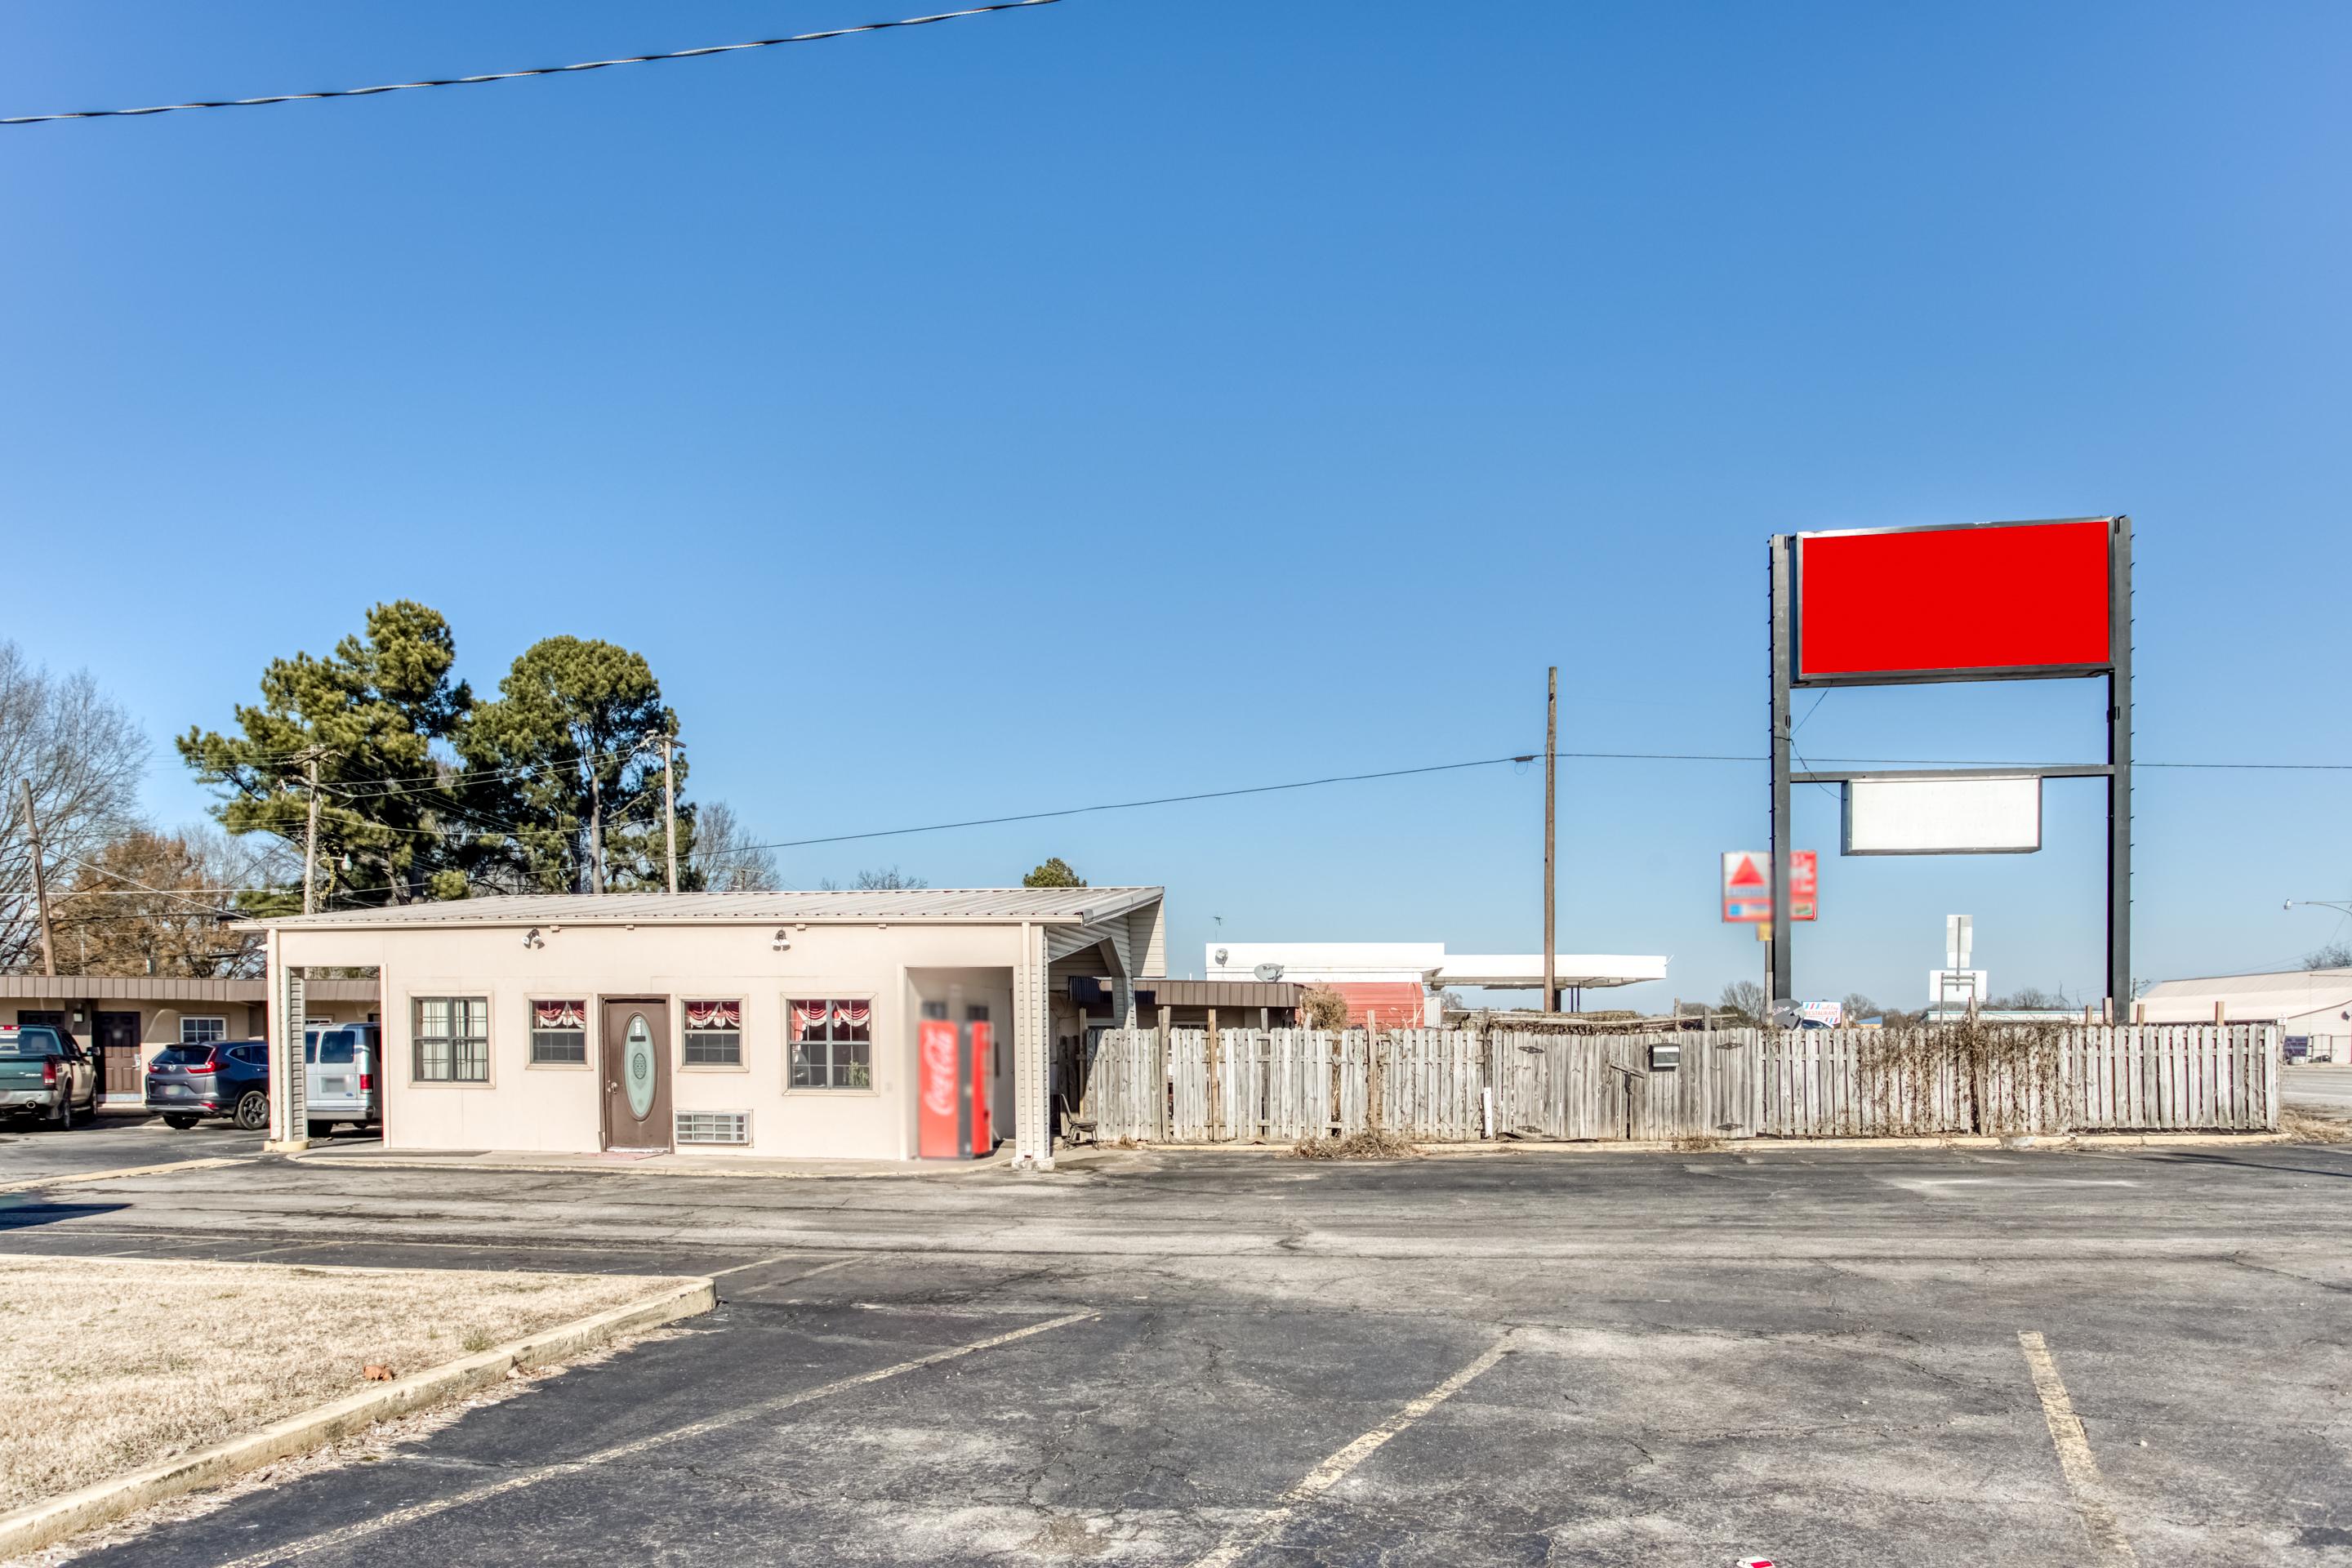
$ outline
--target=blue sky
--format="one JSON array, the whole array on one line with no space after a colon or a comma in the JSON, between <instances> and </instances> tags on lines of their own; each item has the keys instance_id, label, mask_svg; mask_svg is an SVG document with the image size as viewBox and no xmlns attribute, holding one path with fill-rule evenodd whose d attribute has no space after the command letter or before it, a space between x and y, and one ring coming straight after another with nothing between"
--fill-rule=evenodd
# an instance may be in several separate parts
<instances>
[{"instance_id":1,"label":"blue sky","mask_svg":"<svg viewBox=\"0 0 2352 1568\"><path fill-rule=\"evenodd\" d=\"M0 130L0 504L16 586L6 632L45 661L96 671L157 738L152 811L184 821L205 804L163 742L226 718L269 656L330 646L377 599L412 595L446 612L478 689L543 635L603 636L646 651L684 721L695 781L778 840L1537 750L1545 665L1563 667L1563 750L1761 752L1765 742L1764 544L1774 531L2130 511L2137 526L2138 753L2146 759L2346 762L2347 214L2352 15L2331 6L1660 7L1074 0L1033 11L751 55L362 100ZM1539 935L1540 770L1505 768L787 853L797 883L894 862L940 885L1002 882L1057 852L1097 881L1165 882L1180 972L1210 937L1417 940L1531 952ZM141 104L551 64L908 15L889 0L208 6L21 0L0 15L0 113ZM2153 978L2278 964L2337 932L2284 898L2352 898L2345 774L2144 773L2138 797L2137 971ZM1798 990L1917 1004L1949 910L1970 911L1993 984L2098 985L2101 803L2084 783L2052 784L2040 856L1823 861L1823 918L1798 951ZM1565 776L1562 948L1674 954L1657 1005L1761 973L1759 944L1715 921L1716 854L1766 839L1760 764L1571 763ZM1807 755L2068 760L2096 754L2100 693L2085 682L1841 692L1798 702ZM1801 800L1799 842L1834 850L1837 802Z\"/></svg>"}]
</instances>

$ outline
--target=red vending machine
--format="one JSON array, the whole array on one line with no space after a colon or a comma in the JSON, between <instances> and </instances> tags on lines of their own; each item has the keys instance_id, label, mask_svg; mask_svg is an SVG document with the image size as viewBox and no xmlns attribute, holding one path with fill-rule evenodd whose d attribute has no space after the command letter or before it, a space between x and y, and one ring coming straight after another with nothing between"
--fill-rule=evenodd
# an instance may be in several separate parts
<instances>
[{"instance_id":1,"label":"red vending machine","mask_svg":"<svg viewBox=\"0 0 2352 1568\"><path fill-rule=\"evenodd\" d=\"M969 1069L965 1076L970 1113L964 1151L971 1157L986 1157L993 1149L991 1101L994 1070L994 1047L992 1023L986 1006L977 1005L968 1008L965 1032L969 1056Z\"/></svg>"},{"instance_id":2,"label":"red vending machine","mask_svg":"<svg viewBox=\"0 0 2352 1568\"><path fill-rule=\"evenodd\" d=\"M949 1004L925 1003L919 1026L919 1155L929 1159L965 1159L983 1156L992 1150L990 1102L993 1051L992 1026L984 1005L966 1008L966 1020L961 1026L950 1019Z\"/></svg>"}]
</instances>

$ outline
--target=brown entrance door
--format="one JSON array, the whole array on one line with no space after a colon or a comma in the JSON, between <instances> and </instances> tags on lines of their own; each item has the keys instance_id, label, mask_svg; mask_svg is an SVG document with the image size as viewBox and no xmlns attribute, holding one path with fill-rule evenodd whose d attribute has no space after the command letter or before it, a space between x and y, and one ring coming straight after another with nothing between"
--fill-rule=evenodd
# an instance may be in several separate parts
<instances>
[{"instance_id":1,"label":"brown entrance door","mask_svg":"<svg viewBox=\"0 0 2352 1568\"><path fill-rule=\"evenodd\" d=\"M603 1058L606 1087L604 1096L605 1146L614 1150L669 1149L672 1145L667 998L621 998L603 1001Z\"/></svg>"},{"instance_id":2,"label":"brown entrance door","mask_svg":"<svg viewBox=\"0 0 2352 1568\"><path fill-rule=\"evenodd\" d=\"M103 1060L102 1094L143 1098L142 1065L140 1048L140 1015L136 1012L100 1012L95 1015L95 1038Z\"/></svg>"}]
</instances>

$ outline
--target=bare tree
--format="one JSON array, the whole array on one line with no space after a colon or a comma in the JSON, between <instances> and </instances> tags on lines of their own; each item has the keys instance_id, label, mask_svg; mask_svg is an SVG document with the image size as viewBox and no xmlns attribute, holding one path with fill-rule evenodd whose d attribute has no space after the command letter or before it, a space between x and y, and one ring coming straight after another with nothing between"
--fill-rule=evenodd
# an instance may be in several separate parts
<instances>
[{"instance_id":1,"label":"bare tree","mask_svg":"<svg viewBox=\"0 0 2352 1568\"><path fill-rule=\"evenodd\" d=\"M1728 983L1724 986L1717 1002L1717 1010L1737 1015L1751 1025L1763 1023L1769 1009L1769 1000L1762 984L1750 979Z\"/></svg>"},{"instance_id":2,"label":"bare tree","mask_svg":"<svg viewBox=\"0 0 2352 1568\"><path fill-rule=\"evenodd\" d=\"M29 664L15 643L0 640L0 792L6 799L0 815L0 972L22 972L38 964L39 942L30 842L24 816L21 781L30 782L45 868L57 886L68 879L89 858L135 825L136 795L149 754L148 742L125 710L100 690L86 670L60 677Z\"/></svg>"},{"instance_id":3,"label":"bare tree","mask_svg":"<svg viewBox=\"0 0 2352 1568\"><path fill-rule=\"evenodd\" d=\"M1982 1005L1999 1010L2049 1011L2073 1010L2075 1005L2067 998L2063 990L2048 990L2030 984L2002 996L1992 998Z\"/></svg>"},{"instance_id":4,"label":"bare tree","mask_svg":"<svg viewBox=\"0 0 2352 1568\"><path fill-rule=\"evenodd\" d=\"M2307 954L2304 961L2304 967L2310 971L2352 969L2352 945L2336 940Z\"/></svg>"},{"instance_id":5,"label":"bare tree","mask_svg":"<svg viewBox=\"0 0 2352 1568\"><path fill-rule=\"evenodd\" d=\"M299 907L299 858L283 845L258 834L235 839L207 826L168 834L138 827L94 852L53 897L60 964L82 974L255 977L264 972L259 937L229 929L236 917Z\"/></svg>"},{"instance_id":6,"label":"bare tree","mask_svg":"<svg viewBox=\"0 0 2352 1568\"><path fill-rule=\"evenodd\" d=\"M929 884L927 879L902 873L895 865L887 868L859 870L851 885L854 890L913 890L928 888ZM823 890L842 890L841 884L830 879L820 879L819 889Z\"/></svg>"},{"instance_id":7,"label":"bare tree","mask_svg":"<svg viewBox=\"0 0 2352 1568\"><path fill-rule=\"evenodd\" d=\"M1298 1011L1308 1027L1318 1030L1339 1030L1347 1027L1349 1008L1346 999L1337 989L1327 985L1309 985L1300 993Z\"/></svg>"},{"instance_id":8,"label":"bare tree","mask_svg":"<svg viewBox=\"0 0 2352 1568\"><path fill-rule=\"evenodd\" d=\"M692 883L706 890L732 892L776 890L782 884L772 852L758 844L756 837L725 801L706 800L695 808L692 845L688 859Z\"/></svg>"}]
</instances>

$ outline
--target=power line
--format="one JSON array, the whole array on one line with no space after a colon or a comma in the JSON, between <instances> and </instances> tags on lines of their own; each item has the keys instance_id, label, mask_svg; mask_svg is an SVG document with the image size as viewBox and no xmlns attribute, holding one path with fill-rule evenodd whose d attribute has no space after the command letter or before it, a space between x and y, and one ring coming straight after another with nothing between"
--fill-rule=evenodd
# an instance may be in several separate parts
<instances>
[{"instance_id":1,"label":"power line","mask_svg":"<svg viewBox=\"0 0 2352 1568\"><path fill-rule=\"evenodd\" d=\"M0 126L114 117L139 117L186 110L250 107L297 101L366 97L404 90L470 85L584 72L616 67L705 58L928 25L994 13L1055 4L1060 0L998 0L994 3L948 12L813 32L652 54L451 78L400 82L352 89L281 94L229 100L201 100L145 107L0 117Z\"/></svg>"},{"instance_id":2,"label":"power line","mask_svg":"<svg viewBox=\"0 0 2352 1568\"><path fill-rule=\"evenodd\" d=\"M1234 797L1538 761L1541 751L1505 756L1119 802L920 826L733 847L727 853L800 847ZM1769 759L1761 754L1602 752L1555 752L1559 760L1700 762L1764 763ZM2173 763L2136 762L2135 767L2334 771L2352 773L2352 764L2225 763ZM2010 763L1932 759L1824 757L1822 761L1881 765L1931 766L2008 766Z\"/></svg>"},{"instance_id":3,"label":"power line","mask_svg":"<svg viewBox=\"0 0 2352 1568\"><path fill-rule=\"evenodd\" d=\"M1469 761L1167 796L899 828L737 847L735 852L761 849L778 849L1052 818L1172 804L1303 789L1329 784L1424 774L1537 761L1540 752Z\"/></svg>"}]
</instances>

